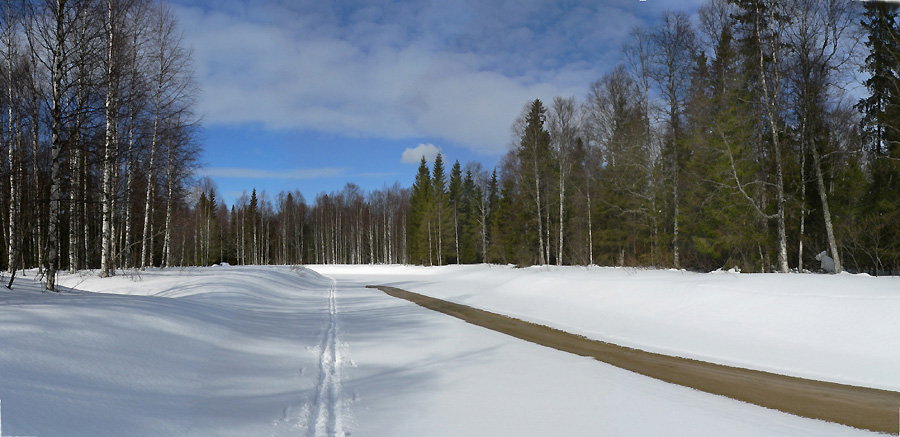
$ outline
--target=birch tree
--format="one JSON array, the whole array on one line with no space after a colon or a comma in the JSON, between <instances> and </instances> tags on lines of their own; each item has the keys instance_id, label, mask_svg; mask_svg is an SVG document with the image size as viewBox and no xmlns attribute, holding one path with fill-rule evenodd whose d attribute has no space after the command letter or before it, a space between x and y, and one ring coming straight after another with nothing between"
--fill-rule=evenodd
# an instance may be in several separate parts
<instances>
[{"instance_id":1,"label":"birch tree","mask_svg":"<svg viewBox=\"0 0 900 437\"><path fill-rule=\"evenodd\" d=\"M548 118L548 124L552 148L557 166L557 176L559 200L558 205L558 238L556 259L557 265L562 265L564 256L565 224L566 189L567 181L571 172L573 164L572 156L576 141L580 130L577 107L574 97L563 98L555 97Z\"/></svg>"}]
</instances>

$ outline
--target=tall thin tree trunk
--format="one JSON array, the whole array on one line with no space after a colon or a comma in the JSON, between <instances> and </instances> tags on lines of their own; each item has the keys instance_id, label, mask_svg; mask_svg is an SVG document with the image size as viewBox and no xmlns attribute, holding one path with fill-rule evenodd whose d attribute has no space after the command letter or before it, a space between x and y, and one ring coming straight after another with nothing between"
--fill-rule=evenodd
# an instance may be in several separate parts
<instances>
[{"instance_id":1,"label":"tall thin tree trunk","mask_svg":"<svg viewBox=\"0 0 900 437\"><path fill-rule=\"evenodd\" d=\"M775 101L777 94L770 97L767 84L759 18L760 10L757 4L756 15L756 35L760 45L759 54L759 78L763 96L763 105L766 109L769 127L774 148L776 171L776 203L777 211L776 215L778 248L777 260L779 271L786 274L789 270L787 255L787 247L785 219L784 175L781 148L776 120ZM775 87L779 85L778 74L777 46L773 41L772 63L775 67L776 76L774 82ZM770 7L770 29L773 39L776 34L774 27L774 10Z\"/></svg>"},{"instance_id":2,"label":"tall thin tree trunk","mask_svg":"<svg viewBox=\"0 0 900 437\"><path fill-rule=\"evenodd\" d=\"M801 158L800 171L801 190L800 207L800 234L798 240L798 272L803 272L803 261L804 247L805 227L806 205L806 160L807 120L806 115L808 108L804 108L804 114L801 123L802 123L800 135Z\"/></svg>"},{"instance_id":3,"label":"tall thin tree trunk","mask_svg":"<svg viewBox=\"0 0 900 437\"><path fill-rule=\"evenodd\" d=\"M116 28L115 23L117 19L114 9L113 0L107 0L107 73L106 77L107 85L105 105L106 123L106 130L103 163L102 208L102 231L101 264L100 277L109 277L114 269L113 262L113 183L113 171L116 136L115 131L116 126L117 98L116 70L115 61L115 49L116 43L115 38Z\"/></svg>"},{"instance_id":4,"label":"tall thin tree trunk","mask_svg":"<svg viewBox=\"0 0 900 437\"><path fill-rule=\"evenodd\" d=\"M563 264L564 238L564 213L565 191L565 173L561 168L559 182L559 190L560 194L559 203L559 238L557 250L557 265L560 266ZM560 167L562 167L563 163L560 163ZM562 161L561 157L560 161Z\"/></svg>"},{"instance_id":5,"label":"tall thin tree trunk","mask_svg":"<svg viewBox=\"0 0 900 437\"><path fill-rule=\"evenodd\" d=\"M164 248L165 248L163 264L167 267L171 266L174 260L171 244L172 227L173 203L175 183L174 166L171 162L173 158L171 153L172 145L168 143L167 148L167 188L168 186L165 226Z\"/></svg>"},{"instance_id":6,"label":"tall thin tree trunk","mask_svg":"<svg viewBox=\"0 0 900 437\"><path fill-rule=\"evenodd\" d=\"M810 149L813 155L816 172L818 189L823 210L823 216L826 227L826 232L831 253L834 263L836 273L840 273L842 269L839 253L833 228L832 219L829 206L822 168L820 156L814 144Z\"/></svg>"},{"instance_id":7,"label":"tall thin tree trunk","mask_svg":"<svg viewBox=\"0 0 900 437\"><path fill-rule=\"evenodd\" d=\"M58 232L61 209L61 188L63 177L61 166L63 156L61 135L63 126L62 113L63 83L65 72L65 31L64 33L66 0L56 0L55 21L56 19L55 42L53 53L53 68L51 74L52 89L51 118L51 142L50 199L47 253L48 268L46 290L56 291L56 276L59 265L59 237Z\"/></svg>"},{"instance_id":8,"label":"tall thin tree trunk","mask_svg":"<svg viewBox=\"0 0 900 437\"><path fill-rule=\"evenodd\" d=\"M543 225L542 206L540 194L540 177L537 175L540 170L535 158L534 166L535 170L535 197L536 215L538 227L539 253L539 265L543 265L546 264Z\"/></svg>"},{"instance_id":9,"label":"tall thin tree trunk","mask_svg":"<svg viewBox=\"0 0 900 437\"><path fill-rule=\"evenodd\" d=\"M128 135L128 143L126 169L125 197L124 201L125 205L124 234L124 267L129 268L134 267L132 258L133 252L132 248L133 242L133 223L134 218L133 197L133 188L135 168L134 167L134 153L135 137L134 128L134 111L132 106L129 110Z\"/></svg>"},{"instance_id":10,"label":"tall thin tree trunk","mask_svg":"<svg viewBox=\"0 0 900 437\"><path fill-rule=\"evenodd\" d=\"M158 138L160 94L160 87L157 88L156 107L152 132L149 155L149 161L147 173L147 187L145 201L145 212L143 228L141 259L141 270L153 264L152 241L153 239L151 226L153 211L153 191L155 184L155 157Z\"/></svg>"},{"instance_id":11,"label":"tall thin tree trunk","mask_svg":"<svg viewBox=\"0 0 900 437\"><path fill-rule=\"evenodd\" d=\"M677 144L673 141L673 153L674 157L673 162L673 238L673 266L676 270L680 268L679 249L679 243L678 239L679 233L679 208L678 171L678 163Z\"/></svg>"},{"instance_id":12,"label":"tall thin tree trunk","mask_svg":"<svg viewBox=\"0 0 900 437\"><path fill-rule=\"evenodd\" d=\"M72 206L69 219L70 223L69 236L69 259L70 271L74 272L83 267L79 258L79 248L78 243L81 231L79 217L82 210L78 201L78 195L81 182L81 175L78 168L80 163L79 148L77 142L72 149L72 153L69 168L72 179L69 201ZM76 125L80 123L76 121Z\"/></svg>"},{"instance_id":13,"label":"tall thin tree trunk","mask_svg":"<svg viewBox=\"0 0 900 437\"><path fill-rule=\"evenodd\" d=\"M32 137L31 141L32 175L32 184L38 196L43 197L42 188L40 183L39 158L40 130L40 124L33 121L39 119L40 106L38 102L38 98L37 93L34 93L32 99L32 107L35 112L32 116ZM39 272L43 272L44 266L43 225L41 205L44 202L35 202L33 209L36 223L35 225L37 232L34 233L33 240L37 257L37 263Z\"/></svg>"},{"instance_id":14,"label":"tall thin tree trunk","mask_svg":"<svg viewBox=\"0 0 900 437\"><path fill-rule=\"evenodd\" d=\"M593 252L592 223L591 185L591 177L589 172L586 172L586 178L585 182L586 192L587 220L588 242L589 265L594 265Z\"/></svg>"},{"instance_id":15,"label":"tall thin tree trunk","mask_svg":"<svg viewBox=\"0 0 900 437\"><path fill-rule=\"evenodd\" d=\"M8 133L7 137L8 149L9 182L10 186L8 233L8 271L11 275L15 275L18 252L18 226L20 202L19 197L19 176L21 172L20 165L17 158L20 146L19 141L13 139L15 131L19 130L14 124L14 103L17 99L14 95L12 70L13 72L14 45L13 38L11 1L7 0L6 9L6 34L7 52L7 95L8 117Z\"/></svg>"}]
</instances>

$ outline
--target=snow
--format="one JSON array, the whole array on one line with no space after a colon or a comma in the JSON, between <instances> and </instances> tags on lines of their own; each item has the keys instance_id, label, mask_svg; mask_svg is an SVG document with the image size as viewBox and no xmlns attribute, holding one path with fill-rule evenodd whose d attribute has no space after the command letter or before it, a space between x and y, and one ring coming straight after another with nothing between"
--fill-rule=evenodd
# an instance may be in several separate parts
<instances>
[{"instance_id":1,"label":"snow","mask_svg":"<svg viewBox=\"0 0 900 437\"><path fill-rule=\"evenodd\" d=\"M787 366L781 357L760 356L750 359L725 346L729 338L759 352L792 346L806 352L787 351L796 371L857 379L865 372L848 365L820 366L805 360L812 356L869 353L897 342L875 330L897 327L897 279L802 275L760 276L731 274L697 275L681 272L616 269L552 268L517 269L493 266L428 268L396 266L222 267L155 270L103 279L87 273L60 276L64 293L40 293L40 283L19 276L13 291L0 290L0 394L3 435L261 435L362 435L389 436L448 435L871 435L845 426L793 416L647 378L593 360L548 349L459 321L362 286L383 282L600 337L693 355L698 354L781 369ZM830 322L849 331L828 351L815 335L802 343L803 333L828 326L815 320L835 316L833 299L843 304L844 317ZM871 355L855 355L858 366L870 370L897 363L898 347ZM898 377L882 372L868 378L891 388ZM782 332L784 313L797 314L792 332ZM764 321L777 325L750 336ZM855 349L845 345L854 335L861 344ZM868 311L865 327L853 326ZM847 370L836 376L833 366Z\"/></svg>"},{"instance_id":2,"label":"snow","mask_svg":"<svg viewBox=\"0 0 900 437\"><path fill-rule=\"evenodd\" d=\"M744 274L722 271L706 274L674 270L654 270L590 267L537 267L518 269L511 266L472 266L418 267L372 266L349 269L340 265L315 267L326 274L356 276L367 282L397 287L577 333L587 337L654 352L820 380L900 391L900 277L872 277L867 275L771 274Z\"/></svg>"}]
</instances>

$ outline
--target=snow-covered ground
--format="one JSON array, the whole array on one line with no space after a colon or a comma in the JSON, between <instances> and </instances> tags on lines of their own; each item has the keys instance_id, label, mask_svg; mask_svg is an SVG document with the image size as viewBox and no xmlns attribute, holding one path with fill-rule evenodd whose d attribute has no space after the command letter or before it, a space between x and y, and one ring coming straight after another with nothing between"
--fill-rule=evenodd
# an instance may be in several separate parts
<instances>
[{"instance_id":1,"label":"snow-covered ground","mask_svg":"<svg viewBox=\"0 0 900 437\"><path fill-rule=\"evenodd\" d=\"M485 266L436 268L312 266L312 270L283 267L222 267L147 271L139 275L101 279L88 274L61 276L60 284L73 288L60 294L42 293L32 279L18 278L14 291L0 290L0 398L2 435L242 435L364 435L384 436L467 435L867 435L862 431L830 423L796 417L647 378L589 359L541 347L459 321L361 286L373 283L385 283L553 325L595 337L686 355L834 376L842 380L873 380L872 386L896 389L896 377L878 369L898 361L897 341L871 330L897 329L899 281L839 276L786 275L775 277L602 269L517 269ZM842 356L844 374L810 364L804 346L816 356ZM782 357L739 355L740 345L760 351L780 350L798 356L785 364ZM805 332L843 332L831 352L816 334L803 343ZM858 278L868 290L826 286L830 281L853 284ZM866 379L845 354L853 354L861 370L882 372ZM781 319L790 312L798 316L790 327ZM855 349L843 344L863 332Z\"/></svg>"},{"instance_id":2,"label":"snow-covered ground","mask_svg":"<svg viewBox=\"0 0 900 437\"><path fill-rule=\"evenodd\" d=\"M483 265L434 267L370 266L366 267L322 266L314 267L325 274L396 287L562 329L591 338L660 353L826 381L900 391L900 277L871 277L867 275L769 274L742 274L722 271L706 274L681 271L590 267L535 267L523 269Z\"/></svg>"}]
</instances>

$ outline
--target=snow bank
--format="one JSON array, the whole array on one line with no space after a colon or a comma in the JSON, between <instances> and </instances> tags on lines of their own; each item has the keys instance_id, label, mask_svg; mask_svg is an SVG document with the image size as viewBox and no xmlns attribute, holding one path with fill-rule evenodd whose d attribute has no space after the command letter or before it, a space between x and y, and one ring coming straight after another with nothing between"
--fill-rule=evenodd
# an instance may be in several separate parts
<instances>
[{"instance_id":1,"label":"snow bank","mask_svg":"<svg viewBox=\"0 0 900 437\"><path fill-rule=\"evenodd\" d=\"M296 435L305 433L308 394L315 388L318 362L315 350L328 317L323 292L332 282L311 271L294 272L284 269L218 267L213 269L151 270L136 276L124 275L103 280L90 273L60 276L63 293L40 293L40 284L26 278L17 278L13 291L0 290L0 395L4 433L42 436L97 435Z\"/></svg>"},{"instance_id":2,"label":"snow bank","mask_svg":"<svg viewBox=\"0 0 900 437\"><path fill-rule=\"evenodd\" d=\"M341 275L364 282L390 285L577 333L587 337L656 352L814 379L900 391L900 278L862 275L766 274L742 274L722 271L706 274L674 270L648 270L628 268L575 267L535 267L519 269L508 266L474 266L416 267L394 266L312 266L316 270L329 275Z\"/></svg>"}]
</instances>

